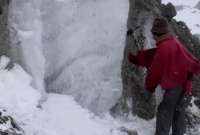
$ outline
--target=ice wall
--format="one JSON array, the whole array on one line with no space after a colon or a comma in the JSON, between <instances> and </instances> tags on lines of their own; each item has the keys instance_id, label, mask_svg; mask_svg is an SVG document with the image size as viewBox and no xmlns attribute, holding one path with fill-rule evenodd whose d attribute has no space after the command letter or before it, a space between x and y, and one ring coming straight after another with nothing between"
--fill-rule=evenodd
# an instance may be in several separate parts
<instances>
[{"instance_id":1,"label":"ice wall","mask_svg":"<svg viewBox=\"0 0 200 135\"><path fill-rule=\"evenodd\" d=\"M110 109L110 107L114 105L121 93L121 79L120 74L121 62L124 46L124 40L126 28L126 23L128 11L128 1L118 0L103 0L99 1L91 0L84 1L78 0L58 1L52 0L51 2L47 1L41 5L45 5L43 9L43 17L44 27L43 40L45 51L45 55L47 59L47 72L46 77L47 90L50 92L56 92L60 93L71 94L84 106L91 109L96 112L101 112Z\"/></svg>"},{"instance_id":2,"label":"ice wall","mask_svg":"<svg viewBox=\"0 0 200 135\"><path fill-rule=\"evenodd\" d=\"M11 37L12 54L15 61L21 64L29 74L31 74L33 78L32 85L40 91L42 95L41 99L41 103L46 97L46 93L44 87L44 83L45 63L45 59L43 54L42 37L42 24L40 8L40 2L36 0L14 0L10 3L9 12L9 22Z\"/></svg>"},{"instance_id":3,"label":"ice wall","mask_svg":"<svg viewBox=\"0 0 200 135\"><path fill-rule=\"evenodd\" d=\"M25 66L32 75L38 87L42 86L44 78L46 91L73 95L80 104L98 113L108 111L115 103L120 96L121 92L121 62L123 55L126 26L128 11L128 0L56 0L45 0L41 1L31 0L13 0L11 9L12 11L12 17L11 24L17 32L17 40L16 44L21 46L17 47L23 54L22 58L25 64Z\"/></svg>"}]
</instances>

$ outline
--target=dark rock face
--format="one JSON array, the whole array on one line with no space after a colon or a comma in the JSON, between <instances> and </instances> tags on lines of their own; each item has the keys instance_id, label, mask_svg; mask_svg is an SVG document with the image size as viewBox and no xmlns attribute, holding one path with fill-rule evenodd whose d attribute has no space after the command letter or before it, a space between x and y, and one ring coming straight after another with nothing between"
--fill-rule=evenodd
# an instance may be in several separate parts
<instances>
[{"instance_id":1,"label":"dark rock face","mask_svg":"<svg viewBox=\"0 0 200 135\"><path fill-rule=\"evenodd\" d=\"M1 113L6 111L4 110L1 112L0 110L0 124L1 126L0 131L0 135L25 135L25 133L22 129L17 123L11 116L7 116L1 115L3 114ZM2 128L3 127L5 128Z\"/></svg>"},{"instance_id":2,"label":"dark rock face","mask_svg":"<svg viewBox=\"0 0 200 135\"><path fill-rule=\"evenodd\" d=\"M10 37L8 25L8 9L10 1L11 0L0 0L0 57L3 56L3 55L11 58L11 50L10 41ZM11 61L8 66L8 69L13 67L13 63L12 58Z\"/></svg>"},{"instance_id":3,"label":"dark rock face","mask_svg":"<svg viewBox=\"0 0 200 135\"><path fill-rule=\"evenodd\" d=\"M154 43L153 44L151 36L150 31L152 24L154 18L158 16L165 17L168 21L170 25L172 31L177 34L178 37L192 53L196 56L200 58L200 43L197 37L192 35L189 29L184 22L178 22L172 18L176 15L175 7L170 3L164 6L160 1L152 0L129 0L130 5L129 14L127 25L128 32L127 32L125 49L124 50L124 58L122 64L122 71L121 73L123 85L123 92L122 96L117 104L110 110L114 114L127 114L132 113L136 115L145 119L150 119L155 116L156 108L156 104L154 96L150 101L144 101L142 95L143 90L144 92L144 81L145 71L129 63L127 57L129 52L135 53L138 49L146 47L152 47ZM200 77L196 77L194 80L193 92L195 97L197 97L196 103L199 108L200 106ZM193 125L199 122L199 118L195 116L190 112L188 116L188 121L189 125Z\"/></svg>"},{"instance_id":4,"label":"dark rock face","mask_svg":"<svg viewBox=\"0 0 200 135\"><path fill-rule=\"evenodd\" d=\"M9 35L9 31L7 25L8 27L8 10L9 0L0 0L0 56L4 55L8 56L10 55L9 52L10 48L9 43L10 45L9 40L10 42Z\"/></svg>"},{"instance_id":5,"label":"dark rock face","mask_svg":"<svg viewBox=\"0 0 200 135\"><path fill-rule=\"evenodd\" d=\"M112 107L112 112L120 113L122 114L126 113L127 114L131 112L134 114L146 119L150 119L154 117L155 113L156 104L155 99L154 97L148 101L143 100L143 98L142 94L144 91L144 79L145 73L143 69L136 67L128 62L127 56L130 51L134 53L135 52L140 49L145 47L146 46L151 46L151 39L147 39L146 31L150 31L150 27L146 27L151 25L153 21L154 15L158 15L161 14L160 9L159 9L161 4L160 1L150 0L129 0L130 5L129 9L129 13L127 25L128 30L126 38L126 45L124 51L124 58L122 64L122 73L121 71L123 86L123 93L121 98L117 104L113 109Z\"/></svg>"}]
</instances>

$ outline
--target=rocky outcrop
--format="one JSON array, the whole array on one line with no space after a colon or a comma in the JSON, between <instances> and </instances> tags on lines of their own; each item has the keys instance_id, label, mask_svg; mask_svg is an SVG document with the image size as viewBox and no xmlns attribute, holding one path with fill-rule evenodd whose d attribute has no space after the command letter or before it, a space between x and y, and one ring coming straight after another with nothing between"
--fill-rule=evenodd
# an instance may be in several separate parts
<instances>
[{"instance_id":1,"label":"rocky outcrop","mask_svg":"<svg viewBox=\"0 0 200 135\"><path fill-rule=\"evenodd\" d=\"M7 116L1 115L3 114L1 113L6 111L4 110L1 112L0 110L0 135L25 135L25 133L22 129L17 123L11 116Z\"/></svg>"},{"instance_id":2,"label":"rocky outcrop","mask_svg":"<svg viewBox=\"0 0 200 135\"><path fill-rule=\"evenodd\" d=\"M112 108L112 112L119 114L129 114L130 112L141 117L146 119L150 119L154 117L156 109L156 103L155 98L150 99L150 101L147 101L143 100L144 84L143 85L144 80L145 72L144 70L133 65L129 63L127 57L128 57L128 53L131 52L135 53L137 50L148 46L149 47L153 45L153 41L151 37L150 36L150 29L155 15L160 15L161 13L160 8L161 4L160 1L150 0L129 0L130 7L129 8L129 14L127 24L127 30L128 28L126 39L126 45L124 51L124 58L122 64L122 68L121 73L123 85L123 91L121 99L119 101L116 106Z\"/></svg>"},{"instance_id":3,"label":"rocky outcrop","mask_svg":"<svg viewBox=\"0 0 200 135\"><path fill-rule=\"evenodd\" d=\"M126 134L127 135L138 135L138 132L135 130L128 129L125 127L120 127L119 129L121 132Z\"/></svg>"},{"instance_id":4,"label":"rocky outcrop","mask_svg":"<svg viewBox=\"0 0 200 135\"><path fill-rule=\"evenodd\" d=\"M196 36L192 35L189 29L184 22L178 22L173 18L176 14L175 7L170 3L166 5L161 4L161 1L151 0L129 0L130 7L129 10L129 15L127 25L127 30L128 30L126 38L126 43L124 51L124 58L122 64L122 71L121 73L123 85L123 93L119 101L111 110L114 115L119 114L127 114L131 113L145 119L150 119L155 116L156 108L156 104L155 97L148 101L144 101L142 94L144 90L144 81L145 71L140 68L136 67L128 62L127 57L129 52L135 53L138 49L143 48L148 48L154 46L154 43L150 31L152 24L154 18L158 16L165 17L168 21L170 25L172 31L177 34L178 37L192 53L196 56L200 58L200 44L199 40ZM196 77L194 80L194 87L193 89L194 95L198 100L194 101L200 108L200 77ZM190 113L188 116L188 122L190 126L194 123L198 123L199 118Z\"/></svg>"},{"instance_id":5,"label":"rocky outcrop","mask_svg":"<svg viewBox=\"0 0 200 135\"><path fill-rule=\"evenodd\" d=\"M9 43L10 42L9 37L9 31L7 25L8 27L8 10L9 0L0 0L0 56L4 55L8 56L10 55L9 52L10 48Z\"/></svg>"},{"instance_id":6,"label":"rocky outcrop","mask_svg":"<svg viewBox=\"0 0 200 135\"><path fill-rule=\"evenodd\" d=\"M4 56L3 55L11 58L11 53L10 38L9 30L8 25L8 12L10 0L0 0L0 56ZM7 68L9 68L9 69L13 67L13 62L12 59Z\"/></svg>"}]
</instances>

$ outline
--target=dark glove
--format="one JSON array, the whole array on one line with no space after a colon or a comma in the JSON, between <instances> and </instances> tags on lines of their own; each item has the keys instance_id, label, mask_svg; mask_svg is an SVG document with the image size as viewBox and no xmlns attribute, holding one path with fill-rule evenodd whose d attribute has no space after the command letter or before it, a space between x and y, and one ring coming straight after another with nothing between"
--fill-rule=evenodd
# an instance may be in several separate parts
<instances>
[{"instance_id":1,"label":"dark glove","mask_svg":"<svg viewBox=\"0 0 200 135\"><path fill-rule=\"evenodd\" d=\"M129 63L130 62L134 64L138 64L138 61L137 56L136 56L131 53L129 53L128 56Z\"/></svg>"},{"instance_id":2,"label":"dark glove","mask_svg":"<svg viewBox=\"0 0 200 135\"><path fill-rule=\"evenodd\" d=\"M143 98L145 101L149 101L152 97L152 93L147 90L144 90L142 94Z\"/></svg>"}]
</instances>

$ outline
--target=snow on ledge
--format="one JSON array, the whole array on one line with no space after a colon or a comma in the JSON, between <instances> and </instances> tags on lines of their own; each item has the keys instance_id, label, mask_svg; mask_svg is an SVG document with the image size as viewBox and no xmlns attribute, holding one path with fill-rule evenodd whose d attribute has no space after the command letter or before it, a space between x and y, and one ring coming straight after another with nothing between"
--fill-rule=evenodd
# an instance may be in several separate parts
<instances>
[{"instance_id":1,"label":"snow on ledge","mask_svg":"<svg viewBox=\"0 0 200 135\"><path fill-rule=\"evenodd\" d=\"M0 96L0 108L4 109L11 113L19 112L22 114L28 113L32 112L37 105L40 97L40 95L36 90L31 87L31 78L19 65L15 64L15 66L10 70L9 71L5 69L10 60L6 57L4 57L4 56L0 58Z\"/></svg>"}]
</instances>

